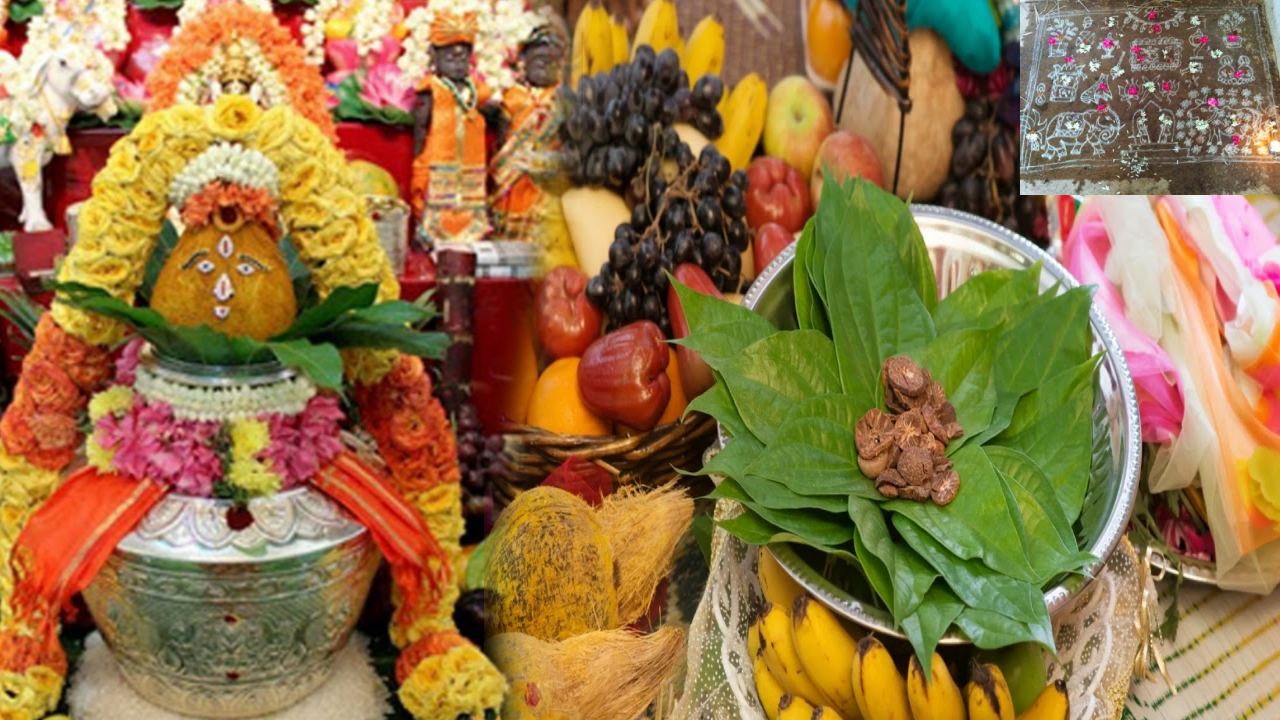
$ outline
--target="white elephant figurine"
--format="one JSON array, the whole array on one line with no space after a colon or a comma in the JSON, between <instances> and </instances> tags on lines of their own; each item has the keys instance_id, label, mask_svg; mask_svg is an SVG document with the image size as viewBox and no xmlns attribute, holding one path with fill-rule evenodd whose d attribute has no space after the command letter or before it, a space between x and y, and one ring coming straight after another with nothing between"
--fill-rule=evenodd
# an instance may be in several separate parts
<instances>
[{"instance_id":1,"label":"white elephant figurine","mask_svg":"<svg viewBox=\"0 0 1280 720\"><path fill-rule=\"evenodd\" d=\"M29 43L19 59L0 51L0 103L0 167L13 167L24 199L20 218L24 231L31 232L49 230L52 226L43 207L42 170L55 154L65 155L72 152L65 128L76 111L92 112L105 120L117 112L111 81L114 67L105 54L87 41L64 36L52 44Z\"/></svg>"}]
</instances>

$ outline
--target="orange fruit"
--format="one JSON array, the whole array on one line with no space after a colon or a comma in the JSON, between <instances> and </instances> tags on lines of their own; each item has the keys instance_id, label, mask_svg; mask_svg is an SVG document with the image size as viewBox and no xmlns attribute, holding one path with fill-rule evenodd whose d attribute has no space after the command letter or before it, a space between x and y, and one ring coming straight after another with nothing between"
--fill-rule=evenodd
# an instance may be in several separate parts
<instances>
[{"instance_id":1,"label":"orange fruit","mask_svg":"<svg viewBox=\"0 0 1280 720\"><path fill-rule=\"evenodd\" d=\"M835 83L847 63L852 50L851 33L851 16L846 6L837 0L809 0L807 19L806 53L810 66L816 74L826 81Z\"/></svg>"},{"instance_id":2,"label":"orange fruit","mask_svg":"<svg viewBox=\"0 0 1280 720\"><path fill-rule=\"evenodd\" d=\"M610 434L610 424L590 412L583 402L577 383L577 375L580 359L576 357L565 357L557 360L545 369L535 385L529 401L526 424L562 435L599 436Z\"/></svg>"},{"instance_id":3,"label":"orange fruit","mask_svg":"<svg viewBox=\"0 0 1280 720\"><path fill-rule=\"evenodd\" d=\"M688 402L681 380L677 363L677 355L674 348L669 348L669 363L666 370L671 386L670 398L664 412L656 424L659 426L679 420L683 414Z\"/></svg>"}]
</instances>

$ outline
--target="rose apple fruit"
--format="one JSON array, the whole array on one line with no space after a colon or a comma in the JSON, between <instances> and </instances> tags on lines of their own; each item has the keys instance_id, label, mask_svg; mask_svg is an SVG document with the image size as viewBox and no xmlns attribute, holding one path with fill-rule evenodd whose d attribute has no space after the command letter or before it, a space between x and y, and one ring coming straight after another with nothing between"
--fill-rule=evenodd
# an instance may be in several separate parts
<instances>
[{"instance_id":1,"label":"rose apple fruit","mask_svg":"<svg viewBox=\"0 0 1280 720\"><path fill-rule=\"evenodd\" d=\"M600 311L586 298L585 291L588 280L587 275L575 268L563 266L552 269L547 275L540 286L535 306L538 336L542 347L550 359L582 355L590 344L599 336L602 321Z\"/></svg>"},{"instance_id":2,"label":"rose apple fruit","mask_svg":"<svg viewBox=\"0 0 1280 720\"><path fill-rule=\"evenodd\" d=\"M593 342L584 353L578 366L578 388L585 406L593 413L639 431L647 431L654 426L665 410L671 395L670 380L666 372L669 356L665 337L656 323L645 320L632 323L607 334Z\"/></svg>"},{"instance_id":3,"label":"rose apple fruit","mask_svg":"<svg viewBox=\"0 0 1280 720\"><path fill-rule=\"evenodd\" d=\"M753 244L754 261L758 272L762 272L779 254L795 240L794 233L788 231L778 223L766 223L757 230Z\"/></svg>"},{"instance_id":4,"label":"rose apple fruit","mask_svg":"<svg viewBox=\"0 0 1280 720\"><path fill-rule=\"evenodd\" d=\"M825 172L829 170L839 184L852 177L861 177L884 189L883 172L879 156L874 147L863 137L849 131L839 130L829 135L821 144L818 155L813 167L811 179L811 196L815 204L821 197L821 191Z\"/></svg>"},{"instance_id":5,"label":"rose apple fruit","mask_svg":"<svg viewBox=\"0 0 1280 720\"><path fill-rule=\"evenodd\" d=\"M800 230L812 212L809 184L801 173L778 158L765 156L753 160L747 169L748 185L746 201L746 218L749 226L754 229L771 222L776 223L793 233Z\"/></svg>"},{"instance_id":6,"label":"rose apple fruit","mask_svg":"<svg viewBox=\"0 0 1280 720\"><path fill-rule=\"evenodd\" d=\"M691 400L702 393L714 383L711 369L695 351L677 344L676 351L681 384L687 398ZM690 289L703 295L724 299L713 281L700 266L692 263L682 263L675 268L674 275L676 279ZM673 337L680 340L688 336L689 330L688 322L677 293L675 285L671 284L668 288L668 306Z\"/></svg>"},{"instance_id":7,"label":"rose apple fruit","mask_svg":"<svg viewBox=\"0 0 1280 720\"><path fill-rule=\"evenodd\" d=\"M821 143L834 128L832 109L824 94L807 78L797 75L784 78L773 87L768 98L764 131L764 145L766 154L780 158L799 171L805 179L809 177Z\"/></svg>"}]
</instances>

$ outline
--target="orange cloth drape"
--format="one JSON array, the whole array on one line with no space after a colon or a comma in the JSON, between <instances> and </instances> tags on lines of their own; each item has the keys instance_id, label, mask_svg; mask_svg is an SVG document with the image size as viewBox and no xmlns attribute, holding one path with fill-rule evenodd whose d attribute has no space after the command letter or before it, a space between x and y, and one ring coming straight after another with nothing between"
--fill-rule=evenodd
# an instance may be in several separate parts
<instances>
[{"instance_id":1,"label":"orange cloth drape","mask_svg":"<svg viewBox=\"0 0 1280 720\"><path fill-rule=\"evenodd\" d=\"M169 490L168 486L85 468L71 475L30 518L17 539L12 555L15 583L13 598L14 628L0 637L0 669L21 672L34 665L45 665L65 673L66 659L58 638L58 614L72 596L89 585L120 542ZM381 475L353 455L345 452L318 473L311 483L351 513L367 529L391 567L392 577L410 608L419 601L424 586L437 587L448 580L449 560L421 517Z\"/></svg>"}]
</instances>

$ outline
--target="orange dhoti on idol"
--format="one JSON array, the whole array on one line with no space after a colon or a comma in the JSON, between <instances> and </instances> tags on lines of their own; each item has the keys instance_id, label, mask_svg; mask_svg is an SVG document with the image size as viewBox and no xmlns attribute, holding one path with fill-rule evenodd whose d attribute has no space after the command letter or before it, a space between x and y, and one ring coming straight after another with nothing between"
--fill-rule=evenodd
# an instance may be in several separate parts
<instances>
[{"instance_id":1,"label":"orange dhoti on idol","mask_svg":"<svg viewBox=\"0 0 1280 720\"><path fill-rule=\"evenodd\" d=\"M551 151L556 130L555 87L546 88L515 86L504 94L503 105L511 124L507 138L490 163L494 184L491 205L496 235L505 240L534 240L538 224L542 221L543 204L548 198L547 194L538 184L538 179L555 171L556 167Z\"/></svg>"}]
</instances>

